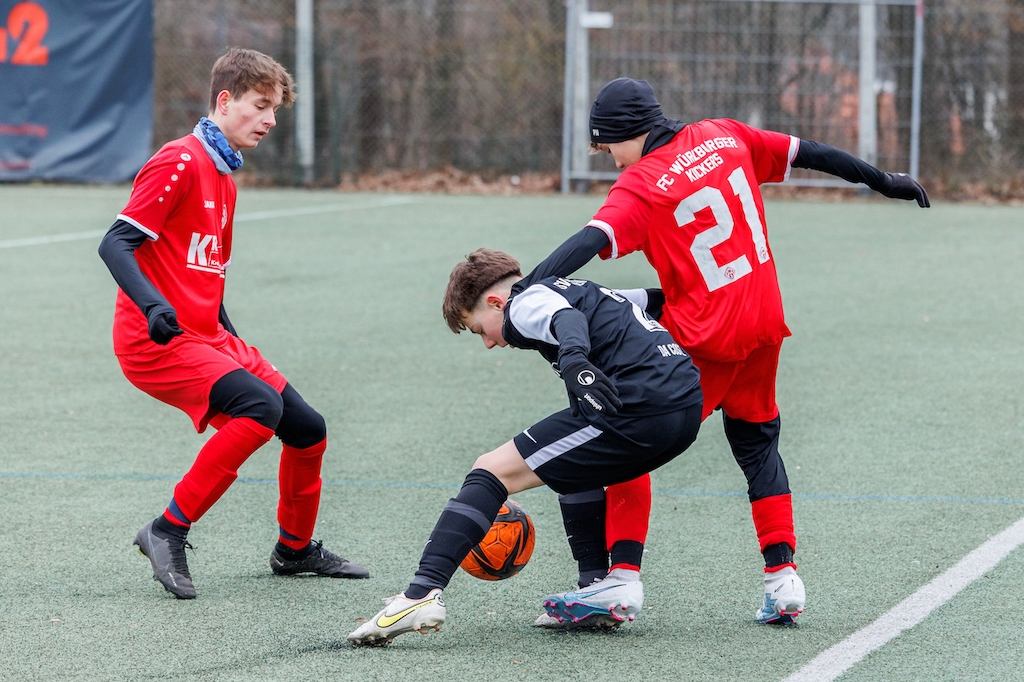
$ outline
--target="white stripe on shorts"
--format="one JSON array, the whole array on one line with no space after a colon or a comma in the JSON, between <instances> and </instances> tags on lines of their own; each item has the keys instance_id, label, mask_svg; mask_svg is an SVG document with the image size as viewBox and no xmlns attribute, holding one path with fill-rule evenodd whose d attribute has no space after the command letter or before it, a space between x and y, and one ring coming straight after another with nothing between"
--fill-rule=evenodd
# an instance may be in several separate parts
<instances>
[{"instance_id":1,"label":"white stripe on shorts","mask_svg":"<svg viewBox=\"0 0 1024 682\"><path fill-rule=\"evenodd\" d=\"M546 463L570 450L586 443L604 433L592 425L587 426L539 450L525 459L526 464L531 470L535 470Z\"/></svg>"}]
</instances>

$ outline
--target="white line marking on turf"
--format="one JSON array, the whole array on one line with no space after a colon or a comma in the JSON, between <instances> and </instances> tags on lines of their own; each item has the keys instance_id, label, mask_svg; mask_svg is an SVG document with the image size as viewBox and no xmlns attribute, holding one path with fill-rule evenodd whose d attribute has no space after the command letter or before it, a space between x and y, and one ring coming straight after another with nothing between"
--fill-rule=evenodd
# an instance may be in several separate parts
<instances>
[{"instance_id":1,"label":"white line marking on turf","mask_svg":"<svg viewBox=\"0 0 1024 682\"><path fill-rule=\"evenodd\" d=\"M971 552L955 565L934 579L872 623L817 656L782 682L817 682L834 680L869 654L922 621L932 612L995 566L1011 552L1024 542L1024 517Z\"/></svg>"},{"instance_id":2,"label":"white line marking on turf","mask_svg":"<svg viewBox=\"0 0 1024 682\"><path fill-rule=\"evenodd\" d=\"M70 233L37 237L0 241L0 249L5 248L11 248L37 245L102 237L106 232L106 230L94 230L92 231Z\"/></svg>"},{"instance_id":3,"label":"white line marking on turf","mask_svg":"<svg viewBox=\"0 0 1024 682\"><path fill-rule=\"evenodd\" d=\"M241 214L235 217L235 222L246 222L267 219L376 208L380 208L413 203L414 199L407 197L390 197L383 200L370 203L357 204L345 203L328 204L298 208L261 211ZM0 249L39 245L96 238L103 236L108 231L104 229L0 241Z\"/></svg>"},{"instance_id":4,"label":"white line marking on turf","mask_svg":"<svg viewBox=\"0 0 1024 682\"><path fill-rule=\"evenodd\" d=\"M315 206L308 206L303 208L271 210L248 213L236 216L235 222L243 222L275 218L355 210L386 207L412 203L414 199L407 197L390 197L379 201L362 204L340 203Z\"/></svg>"}]
</instances>

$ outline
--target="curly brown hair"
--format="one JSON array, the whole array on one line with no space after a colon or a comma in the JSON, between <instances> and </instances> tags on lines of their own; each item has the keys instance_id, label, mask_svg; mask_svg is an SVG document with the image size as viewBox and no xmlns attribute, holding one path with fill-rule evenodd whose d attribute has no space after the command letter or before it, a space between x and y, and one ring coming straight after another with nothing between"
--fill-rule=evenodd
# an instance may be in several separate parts
<instances>
[{"instance_id":1,"label":"curly brown hair","mask_svg":"<svg viewBox=\"0 0 1024 682\"><path fill-rule=\"evenodd\" d=\"M456 334L467 328L463 321L463 315L476 307L482 295L496 284L511 278L521 278L522 274L519 262L511 256L503 252L484 248L480 248L470 254L453 269L445 293L442 308L443 315L450 329Z\"/></svg>"},{"instance_id":2,"label":"curly brown hair","mask_svg":"<svg viewBox=\"0 0 1024 682\"><path fill-rule=\"evenodd\" d=\"M294 80L285 68L271 57L258 51L240 48L232 48L215 62L211 74L210 99L210 112L216 110L218 93L227 90L233 99L237 99L251 90L270 95L278 84L282 89L282 105L291 107L296 97Z\"/></svg>"}]
</instances>

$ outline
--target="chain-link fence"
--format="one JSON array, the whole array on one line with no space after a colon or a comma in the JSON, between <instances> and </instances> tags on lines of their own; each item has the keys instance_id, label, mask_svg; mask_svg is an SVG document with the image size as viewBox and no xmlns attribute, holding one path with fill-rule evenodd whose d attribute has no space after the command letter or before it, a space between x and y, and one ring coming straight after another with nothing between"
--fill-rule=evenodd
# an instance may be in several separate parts
<instances>
[{"instance_id":1,"label":"chain-link fence","mask_svg":"<svg viewBox=\"0 0 1024 682\"><path fill-rule=\"evenodd\" d=\"M316 184L336 185L345 174L375 173L390 169L425 171L449 166L489 174L560 171L566 10L564 0L315 0L315 42ZM686 119L725 115L857 151L857 4L689 0L591 0L592 8L613 11L616 28L591 32L592 96L603 81L622 75L652 80L667 114ZM920 174L952 184L977 180L994 182L1017 171L1024 159L1024 0L926 0ZM156 0L155 144L186 133L207 108L209 68L228 45L260 49L294 69L295 3L290 0ZM914 7L878 5L877 164L888 169L907 169ZM246 157L246 167L263 180L287 184L298 182L293 113L282 109L277 130ZM795 54L794 58L772 60L765 55Z\"/></svg>"},{"instance_id":2,"label":"chain-link fence","mask_svg":"<svg viewBox=\"0 0 1024 682\"><path fill-rule=\"evenodd\" d=\"M667 116L687 121L724 117L826 143L859 155L885 169L905 172L910 169L911 105L915 6L883 4L870 8L871 27L864 29L862 7L843 0L823 0L819 2L702 0L625 3L596 0L589 3L589 10L611 10L615 23L607 30L589 30L589 94L610 80L626 73L650 81ZM875 122L875 141L859 149L859 134L865 113L859 109L861 52L865 37L874 48L874 64L868 91L877 105L868 114ZM615 170L609 156L601 156L593 163L593 171ZM792 178L821 178L820 174L795 169Z\"/></svg>"}]
</instances>

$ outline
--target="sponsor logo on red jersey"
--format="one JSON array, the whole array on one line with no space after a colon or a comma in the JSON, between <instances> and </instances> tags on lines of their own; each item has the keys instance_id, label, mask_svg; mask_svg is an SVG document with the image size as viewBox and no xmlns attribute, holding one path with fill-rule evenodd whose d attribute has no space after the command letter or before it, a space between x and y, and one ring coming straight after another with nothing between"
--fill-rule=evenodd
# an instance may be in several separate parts
<instances>
[{"instance_id":1,"label":"sponsor logo on red jersey","mask_svg":"<svg viewBox=\"0 0 1024 682\"><path fill-rule=\"evenodd\" d=\"M216 235L204 235L198 232L193 232L187 254L186 267L219 275L224 278L223 266L221 262Z\"/></svg>"}]
</instances>

